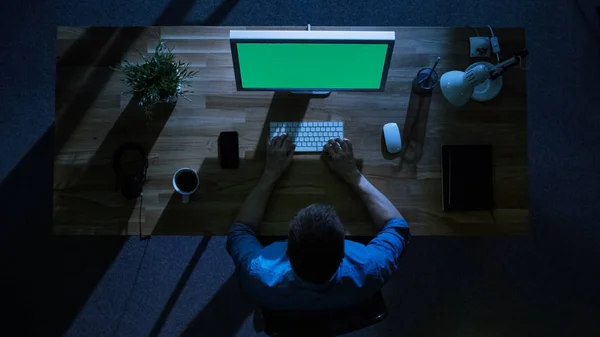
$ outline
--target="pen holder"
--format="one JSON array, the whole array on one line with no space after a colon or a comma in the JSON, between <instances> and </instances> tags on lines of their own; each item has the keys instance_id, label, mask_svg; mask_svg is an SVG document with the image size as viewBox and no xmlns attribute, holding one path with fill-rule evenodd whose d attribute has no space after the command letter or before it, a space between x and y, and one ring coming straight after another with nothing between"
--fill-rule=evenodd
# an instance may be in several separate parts
<instances>
[{"instance_id":1,"label":"pen holder","mask_svg":"<svg viewBox=\"0 0 600 337\"><path fill-rule=\"evenodd\" d=\"M428 67L420 69L413 81L412 86L413 91L418 94L422 95L426 95L431 93L437 84L439 79L437 72L431 68Z\"/></svg>"}]
</instances>

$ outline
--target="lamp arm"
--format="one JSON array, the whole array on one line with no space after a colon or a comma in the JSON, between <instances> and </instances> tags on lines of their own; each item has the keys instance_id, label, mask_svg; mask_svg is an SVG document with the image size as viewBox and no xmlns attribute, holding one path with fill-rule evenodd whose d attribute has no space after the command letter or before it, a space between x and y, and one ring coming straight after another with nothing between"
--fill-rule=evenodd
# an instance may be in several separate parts
<instances>
[{"instance_id":1,"label":"lamp arm","mask_svg":"<svg viewBox=\"0 0 600 337\"><path fill-rule=\"evenodd\" d=\"M522 52L516 53L511 57L498 64L491 69L490 74L490 80L494 80L503 74L507 69L520 63L520 60L528 55L528 50L524 49Z\"/></svg>"}]
</instances>

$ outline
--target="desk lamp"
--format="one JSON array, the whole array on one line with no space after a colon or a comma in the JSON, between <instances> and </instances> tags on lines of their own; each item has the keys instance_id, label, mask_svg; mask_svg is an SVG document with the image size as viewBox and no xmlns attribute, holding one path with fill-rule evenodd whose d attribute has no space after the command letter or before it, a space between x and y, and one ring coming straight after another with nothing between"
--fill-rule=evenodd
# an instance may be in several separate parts
<instances>
[{"instance_id":1,"label":"desk lamp","mask_svg":"<svg viewBox=\"0 0 600 337\"><path fill-rule=\"evenodd\" d=\"M443 95L450 103L456 106L463 106L471 99L478 101L487 101L495 98L500 91L502 86L502 79L501 75L510 67L520 63L522 59L528 55L528 51L525 49L506 60L496 65L486 62L477 62L468 67L464 72L455 70L443 74L440 79L440 84Z\"/></svg>"}]
</instances>

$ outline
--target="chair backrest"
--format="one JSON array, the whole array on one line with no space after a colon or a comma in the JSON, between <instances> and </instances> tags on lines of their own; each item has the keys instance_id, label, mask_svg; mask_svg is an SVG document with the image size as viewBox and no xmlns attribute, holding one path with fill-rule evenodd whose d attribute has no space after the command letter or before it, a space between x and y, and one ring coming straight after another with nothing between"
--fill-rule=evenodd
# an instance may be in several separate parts
<instances>
[{"instance_id":1,"label":"chair backrest","mask_svg":"<svg viewBox=\"0 0 600 337\"><path fill-rule=\"evenodd\" d=\"M265 326L265 333L270 336L277 337L281 336L285 337L292 336L308 336L312 337L323 336L334 336L349 333L366 327L379 322L387 316L387 309L381 291L378 291L376 294L367 300L349 308L342 309L334 311L312 311L308 312L288 311L275 311L264 308L261 309Z\"/></svg>"}]
</instances>

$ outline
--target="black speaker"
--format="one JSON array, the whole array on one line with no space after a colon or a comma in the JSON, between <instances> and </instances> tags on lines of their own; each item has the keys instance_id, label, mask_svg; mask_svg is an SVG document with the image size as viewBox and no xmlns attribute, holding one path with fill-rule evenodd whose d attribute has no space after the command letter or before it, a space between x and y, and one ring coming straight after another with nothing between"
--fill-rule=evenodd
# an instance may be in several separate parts
<instances>
[{"instance_id":1,"label":"black speaker","mask_svg":"<svg viewBox=\"0 0 600 337\"><path fill-rule=\"evenodd\" d=\"M120 190L123 196L129 200L132 200L139 197L142 193L143 186L146 181L146 177L148 165L148 158L145 150L141 145L134 143L127 143L118 148L113 157L113 169L116 179L117 190ZM143 170L138 173L133 173L123 174L123 168L121 165L121 158L126 151L135 151L139 153L143 160L144 165Z\"/></svg>"}]
</instances>

